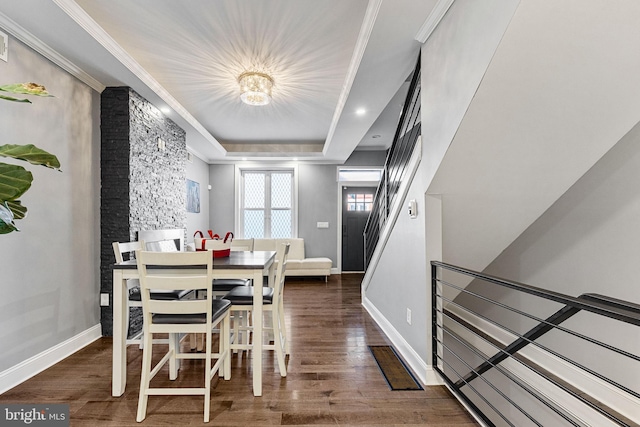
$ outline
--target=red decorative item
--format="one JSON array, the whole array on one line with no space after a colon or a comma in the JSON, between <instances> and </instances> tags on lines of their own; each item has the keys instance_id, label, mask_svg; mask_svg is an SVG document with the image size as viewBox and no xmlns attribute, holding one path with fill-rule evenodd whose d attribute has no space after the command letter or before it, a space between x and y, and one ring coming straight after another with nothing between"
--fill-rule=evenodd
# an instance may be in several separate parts
<instances>
[{"instance_id":1,"label":"red decorative item","mask_svg":"<svg viewBox=\"0 0 640 427\"><path fill-rule=\"evenodd\" d=\"M234 236L232 232L227 232L224 239L221 239L218 234L214 234L212 230L208 230L209 239L205 239L203 233L200 231L196 231L194 235L194 240L196 251L212 250L214 258L228 257L230 254L232 241ZM199 239L195 238L199 234Z\"/></svg>"}]
</instances>

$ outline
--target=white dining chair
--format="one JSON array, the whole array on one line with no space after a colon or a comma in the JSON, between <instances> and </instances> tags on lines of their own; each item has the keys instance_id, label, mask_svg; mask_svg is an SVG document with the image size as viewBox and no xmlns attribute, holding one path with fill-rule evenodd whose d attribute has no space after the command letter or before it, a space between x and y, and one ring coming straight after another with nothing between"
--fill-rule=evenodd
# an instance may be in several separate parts
<instances>
[{"instance_id":1,"label":"white dining chair","mask_svg":"<svg viewBox=\"0 0 640 427\"><path fill-rule=\"evenodd\" d=\"M221 278L213 280L213 288L214 296L222 296L237 286L247 286L251 285L251 279L233 279ZM231 243L231 251L252 251L254 239L234 239Z\"/></svg>"},{"instance_id":2,"label":"white dining chair","mask_svg":"<svg viewBox=\"0 0 640 427\"><path fill-rule=\"evenodd\" d=\"M290 353L285 324L283 298L286 266L290 245L283 242L277 253L277 266L271 279L274 287L265 287L261 289L263 296L263 312L270 315L270 327L266 321L264 331L272 333L274 344L267 344L262 347L267 350L275 350L281 377L287 377L285 358ZM253 303L253 292L257 290L252 286L247 287L236 287L223 297L231 302L231 310L234 332L233 340L230 345L230 350L249 350L253 347L250 342L241 342L239 338L241 334L237 330L252 332L252 327L243 323L240 316L250 310ZM255 355L252 357L261 357L261 355Z\"/></svg>"},{"instance_id":3,"label":"white dining chair","mask_svg":"<svg viewBox=\"0 0 640 427\"><path fill-rule=\"evenodd\" d=\"M129 256L137 250L153 248L154 251L174 252L177 250L172 239L165 243L155 242L146 245L144 241L122 242L113 242L112 245L116 263L120 263L125 260L125 256ZM127 282L127 288L128 294L126 312L126 331L129 330L131 312L129 308L136 307L142 307L142 303L138 279L129 279ZM154 294L154 298L171 300L184 298L188 296L189 292L174 290L157 290ZM142 348L143 347L142 330L126 340L126 345L137 344ZM160 343L166 343L166 340L156 340ZM170 246L173 245L173 250Z\"/></svg>"},{"instance_id":4,"label":"white dining chair","mask_svg":"<svg viewBox=\"0 0 640 427\"><path fill-rule=\"evenodd\" d=\"M229 357L230 323L229 311L231 304L227 299L213 299L211 289L213 276L212 255L211 251L162 253L137 250L136 255L143 305L143 334L144 344L137 418L138 423L146 418L148 395L204 395L204 423L210 420L210 406L211 382L216 373L228 381L232 375ZM204 359L204 386L199 388L187 387L150 387L150 380L169 362L169 380L177 379L181 359ZM186 299L170 301L153 299L153 291L162 289L167 290L177 289L186 291L207 290L205 299ZM180 334L204 334L204 353L181 352ZM152 366L153 334L169 334L169 350L154 367ZM212 353L213 328L219 330L219 344L217 353ZM216 363L210 365L215 357Z\"/></svg>"}]
</instances>

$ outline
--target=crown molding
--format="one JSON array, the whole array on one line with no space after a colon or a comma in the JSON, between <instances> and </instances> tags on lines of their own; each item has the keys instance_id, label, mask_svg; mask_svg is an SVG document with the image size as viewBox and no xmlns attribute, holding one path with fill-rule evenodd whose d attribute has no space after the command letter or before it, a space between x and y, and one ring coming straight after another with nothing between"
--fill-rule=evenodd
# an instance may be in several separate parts
<instances>
[{"instance_id":1,"label":"crown molding","mask_svg":"<svg viewBox=\"0 0 640 427\"><path fill-rule=\"evenodd\" d=\"M419 30L415 37L415 39L421 43L425 43L426 41L435 29L446 13L451 6L454 2L454 0L439 0Z\"/></svg>"},{"instance_id":2,"label":"crown molding","mask_svg":"<svg viewBox=\"0 0 640 427\"><path fill-rule=\"evenodd\" d=\"M323 154L326 154L336 129L339 120L347 100L371 35L377 17L383 0L369 0L367 8L360 31L342 89L332 120L324 146Z\"/></svg>"},{"instance_id":3,"label":"crown molding","mask_svg":"<svg viewBox=\"0 0 640 427\"><path fill-rule=\"evenodd\" d=\"M98 92L102 92L105 88L103 84L91 76L73 63L68 60L48 45L11 19L0 12L0 26L17 39L76 78Z\"/></svg>"},{"instance_id":4,"label":"crown molding","mask_svg":"<svg viewBox=\"0 0 640 427\"><path fill-rule=\"evenodd\" d=\"M159 97L171 108L218 150L224 154L226 150L224 148L195 117L194 117L153 77L130 55L92 18L73 0L53 0L55 4L102 46L139 79L145 85Z\"/></svg>"}]
</instances>

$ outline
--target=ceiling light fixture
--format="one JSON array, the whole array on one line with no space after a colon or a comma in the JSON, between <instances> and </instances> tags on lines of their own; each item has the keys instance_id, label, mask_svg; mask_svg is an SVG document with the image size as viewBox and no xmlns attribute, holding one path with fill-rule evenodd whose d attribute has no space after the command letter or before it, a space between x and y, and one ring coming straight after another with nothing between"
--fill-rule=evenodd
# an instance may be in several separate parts
<instances>
[{"instance_id":1,"label":"ceiling light fixture","mask_svg":"<svg viewBox=\"0 0 640 427\"><path fill-rule=\"evenodd\" d=\"M241 98L244 103L255 106L261 106L269 104L271 100L271 91L273 84L272 78L266 74L255 72L245 72L238 77L238 83L240 84L241 94Z\"/></svg>"}]
</instances>

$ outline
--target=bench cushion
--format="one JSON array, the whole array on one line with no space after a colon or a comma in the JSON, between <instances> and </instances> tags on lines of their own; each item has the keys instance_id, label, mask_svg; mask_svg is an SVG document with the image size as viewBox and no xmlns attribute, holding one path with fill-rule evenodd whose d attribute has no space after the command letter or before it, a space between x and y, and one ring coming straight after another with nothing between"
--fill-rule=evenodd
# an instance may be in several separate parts
<instances>
[{"instance_id":1,"label":"bench cushion","mask_svg":"<svg viewBox=\"0 0 640 427\"><path fill-rule=\"evenodd\" d=\"M246 287L237 287L232 290L222 298L227 299L234 305L253 305L253 297L254 287ZM266 303L271 304L273 300L274 288L264 287L262 288L263 294L263 302Z\"/></svg>"},{"instance_id":2,"label":"bench cushion","mask_svg":"<svg viewBox=\"0 0 640 427\"><path fill-rule=\"evenodd\" d=\"M233 289L238 286L248 286L252 283L250 279L213 279L213 291L229 291Z\"/></svg>"},{"instance_id":3,"label":"bench cushion","mask_svg":"<svg viewBox=\"0 0 640 427\"><path fill-rule=\"evenodd\" d=\"M290 248L285 276L328 276L331 274L332 260L326 257L305 258L304 238L290 238L286 239L254 239L254 250L259 251L276 251L282 243L286 242L290 244Z\"/></svg>"}]
</instances>

